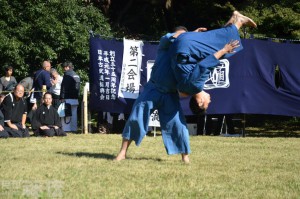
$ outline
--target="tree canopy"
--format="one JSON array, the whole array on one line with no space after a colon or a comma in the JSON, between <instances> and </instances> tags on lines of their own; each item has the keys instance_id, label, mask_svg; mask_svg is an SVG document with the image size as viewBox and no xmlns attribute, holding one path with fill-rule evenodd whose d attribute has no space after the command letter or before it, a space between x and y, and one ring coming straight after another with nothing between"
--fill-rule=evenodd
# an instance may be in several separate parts
<instances>
[{"instance_id":1,"label":"tree canopy","mask_svg":"<svg viewBox=\"0 0 300 199\"><path fill-rule=\"evenodd\" d=\"M193 0L189 1L171 0L87 0L84 1L76 0L61 1L55 0L37 0L25 1L11 0L9 1L0 1L0 65L11 64L15 69L14 73L18 81L40 67L40 63L46 59L51 60L54 67L66 60L70 60L75 64L75 68L84 80L88 80L87 73L89 62L89 30L93 30L97 34L106 37L124 37L148 40L158 40L161 35L173 29L176 25L183 25L192 30L200 26L212 29L222 26L229 18L233 10L238 10L254 19L258 24L258 29L250 29L246 32L261 37L276 37L290 39L300 39L300 0L247 0L243 1L233 0Z\"/></svg>"},{"instance_id":2,"label":"tree canopy","mask_svg":"<svg viewBox=\"0 0 300 199\"><path fill-rule=\"evenodd\" d=\"M218 28L225 24L234 10L238 10L254 19L258 24L258 28L254 30L248 30L248 32L256 36L269 37L277 37L289 39L300 39L300 4L299 0L284 0L280 1L274 0L243 0L245 1L234 0L230 1L226 0L193 0L189 1L171 0L131 0L127 1L117 0L111 0L109 12L109 17L112 22L113 27L123 30L123 33L135 35L142 38L159 38L163 32L170 31L176 26L181 25L186 26L189 30L193 30L200 26L211 29Z\"/></svg>"},{"instance_id":3,"label":"tree canopy","mask_svg":"<svg viewBox=\"0 0 300 199\"><path fill-rule=\"evenodd\" d=\"M59 1L47 1L39 0L22 2L15 0L10 1L0 1L0 55L1 65L6 64L11 64L15 69L14 75L21 78L27 75L31 72L40 68L42 60L51 60L54 66L58 65L68 59L74 63L78 70L87 70L89 58L88 42L89 34L89 30L93 30L99 32L103 35L111 36L111 29L107 20L99 10L95 7L77 0Z\"/></svg>"}]
</instances>

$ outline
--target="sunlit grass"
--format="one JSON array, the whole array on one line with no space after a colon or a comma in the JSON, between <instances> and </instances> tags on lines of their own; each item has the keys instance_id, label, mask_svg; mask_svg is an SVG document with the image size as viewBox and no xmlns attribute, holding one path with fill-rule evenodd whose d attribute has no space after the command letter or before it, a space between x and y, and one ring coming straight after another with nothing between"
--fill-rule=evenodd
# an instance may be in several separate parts
<instances>
[{"instance_id":1,"label":"sunlit grass","mask_svg":"<svg viewBox=\"0 0 300 199\"><path fill-rule=\"evenodd\" d=\"M161 136L145 138L139 148L134 145L130 147L127 160L120 162L111 161L119 151L121 140L121 135L101 135L97 134L81 135L72 134L66 137L52 138L4 139L0 140L1 153L0 158L1 163L0 184L0 198L15 197L31 197L35 198L39 196L43 198L53 197L70 198L300 198L300 138L241 138L193 136L190 140L192 150L190 165L182 164L180 155L167 156L163 146ZM51 184L51 190L44 188ZM60 186L55 186L56 182ZM17 183L18 187L14 187Z\"/></svg>"}]
</instances>

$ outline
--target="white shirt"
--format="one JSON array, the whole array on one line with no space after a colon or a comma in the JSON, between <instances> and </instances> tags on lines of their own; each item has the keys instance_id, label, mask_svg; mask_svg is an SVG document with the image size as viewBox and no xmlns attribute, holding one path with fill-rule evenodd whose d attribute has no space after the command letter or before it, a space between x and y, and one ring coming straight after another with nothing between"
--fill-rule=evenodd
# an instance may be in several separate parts
<instances>
[{"instance_id":1,"label":"white shirt","mask_svg":"<svg viewBox=\"0 0 300 199\"><path fill-rule=\"evenodd\" d=\"M58 75L57 79L58 79L57 83L50 88L50 92L56 95L60 95L61 89L61 85L63 78L62 76Z\"/></svg>"}]
</instances>

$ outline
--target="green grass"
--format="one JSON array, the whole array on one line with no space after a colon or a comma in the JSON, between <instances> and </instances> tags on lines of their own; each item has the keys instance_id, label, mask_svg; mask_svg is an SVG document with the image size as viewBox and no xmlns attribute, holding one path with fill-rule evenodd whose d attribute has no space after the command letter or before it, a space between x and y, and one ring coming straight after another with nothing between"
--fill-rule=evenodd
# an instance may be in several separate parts
<instances>
[{"instance_id":1,"label":"green grass","mask_svg":"<svg viewBox=\"0 0 300 199\"><path fill-rule=\"evenodd\" d=\"M182 163L180 155L167 156L163 146L161 136L145 138L139 148L134 145L130 147L127 160L116 162L112 160L118 152L121 142L121 135L108 135L92 134L86 135L72 134L66 137L44 138L33 137L24 139L0 139L0 164L1 168L0 177L0 198L49 198L53 197L70 198L180 198L300 198L300 138L255 138L251 137L241 138L194 136L190 139L192 151L191 157L191 163L187 165Z\"/></svg>"}]
</instances>

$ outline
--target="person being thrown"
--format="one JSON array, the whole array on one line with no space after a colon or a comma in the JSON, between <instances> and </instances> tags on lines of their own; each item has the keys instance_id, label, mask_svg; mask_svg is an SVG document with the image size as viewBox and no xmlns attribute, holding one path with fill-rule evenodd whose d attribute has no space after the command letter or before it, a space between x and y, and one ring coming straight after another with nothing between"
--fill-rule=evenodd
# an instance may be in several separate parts
<instances>
[{"instance_id":1,"label":"person being thrown","mask_svg":"<svg viewBox=\"0 0 300 199\"><path fill-rule=\"evenodd\" d=\"M195 32L187 32L184 29L178 30L171 34L169 33L161 38L154 66L153 67L150 79L144 88L144 90L135 102L133 106L131 114L125 125L122 135L123 138L120 151L114 160L118 161L126 159L127 151L133 139L138 147L147 132L149 119L149 115L156 109L158 110L164 144L168 154L181 154L183 162L188 163L190 162L188 154L190 153L189 135L184 115L180 105L180 100L179 95L184 96L193 96L201 109L207 109L210 102L210 95L203 91L204 84L208 77L209 72L219 64L219 59L224 57L226 58L231 56L242 49L240 42L240 37L238 31L244 25L256 27L255 21L243 15L235 10L224 28L199 33Z\"/></svg>"}]
</instances>

